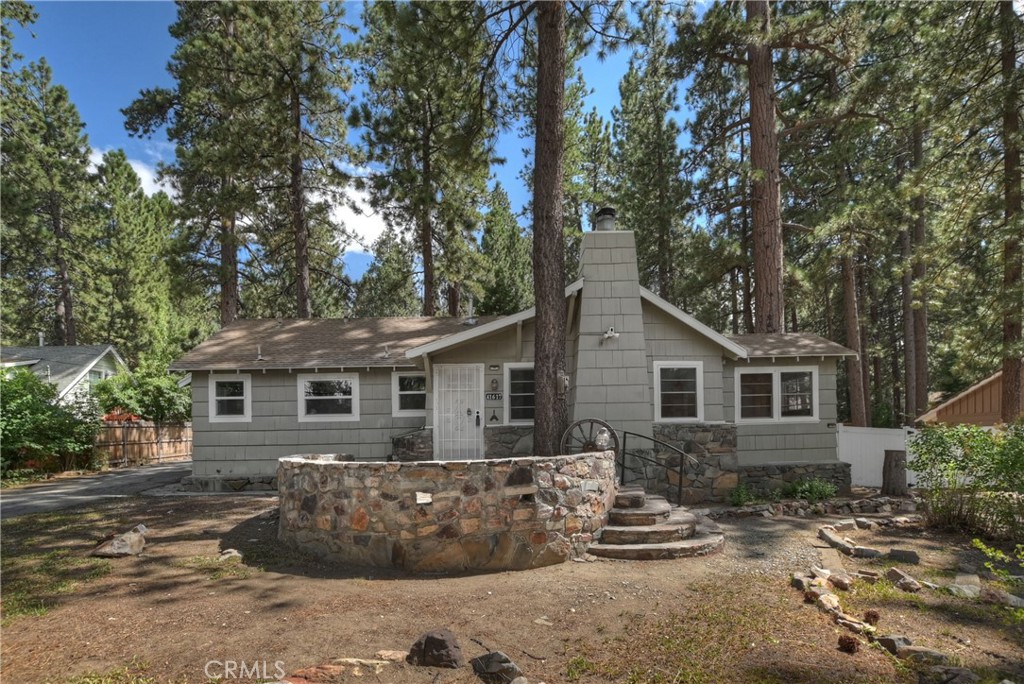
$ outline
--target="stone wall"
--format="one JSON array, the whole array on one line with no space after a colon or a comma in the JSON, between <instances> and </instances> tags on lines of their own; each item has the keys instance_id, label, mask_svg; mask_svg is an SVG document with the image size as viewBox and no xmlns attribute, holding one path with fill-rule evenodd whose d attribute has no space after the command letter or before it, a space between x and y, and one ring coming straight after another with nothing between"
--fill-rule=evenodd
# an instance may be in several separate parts
<instances>
[{"instance_id":1,"label":"stone wall","mask_svg":"<svg viewBox=\"0 0 1024 684\"><path fill-rule=\"evenodd\" d=\"M583 554L596 533L604 525L616 491L613 452L544 458L535 457L484 461L342 463L298 457L281 458L278 471L280 506L279 538L285 544L337 562L382 567L396 567L413 572L497 571L552 565Z\"/></svg>"},{"instance_id":2,"label":"stone wall","mask_svg":"<svg viewBox=\"0 0 1024 684\"><path fill-rule=\"evenodd\" d=\"M392 455L393 459L404 462L433 460L433 440L432 429L424 428L392 438Z\"/></svg>"},{"instance_id":3,"label":"stone wall","mask_svg":"<svg viewBox=\"0 0 1024 684\"><path fill-rule=\"evenodd\" d=\"M771 464L741 467L739 471L739 482L745 484L751 489L757 491L768 491L781 489L786 485L804 479L817 478L832 482L837 488L839 495L848 495L851 490L851 464L839 461L828 463L801 463Z\"/></svg>"},{"instance_id":4,"label":"stone wall","mask_svg":"<svg viewBox=\"0 0 1024 684\"><path fill-rule=\"evenodd\" d=\"M503 425L505 426L486 427L484 431L485 441L485 454L487 458L509 458L533 455L533 426L513 425Z\"/></svg>"}]
</instances>

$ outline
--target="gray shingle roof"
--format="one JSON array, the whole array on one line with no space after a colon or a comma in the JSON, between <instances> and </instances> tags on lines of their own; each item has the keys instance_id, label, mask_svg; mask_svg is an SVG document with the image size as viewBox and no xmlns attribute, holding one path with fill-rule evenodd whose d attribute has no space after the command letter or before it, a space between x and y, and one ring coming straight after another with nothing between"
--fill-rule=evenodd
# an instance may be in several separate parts
<instances>
[{"instance_id":1,"label":"gray shingle roof","mask_svg":"<svg viewBox=\"0 0 1024 684\"><path fill-rule=\"evenodd\" d=\"M0 347L0 362L7 363L21 361L39 360L36 364L28 366L36 375L55 384L61 392L81 374L85 368L96 361L113 348L111 345L79 345L77 346L8 346Z\"/></svg>"},{"instance_id":2,"label":"gray shingle roof","mask_svg":"<svg viewBox=\"0 0 1024 684\"><path fill-rule=\"evenodd\" d=\"M857 353L841 345L814 334L808 333L776 333L774 334L756 334L734 335L728 337L748 350L750 358L767 357L853 356Z\"/></svg>"},{"instance_id":3,"label":"gray shingle roof","mask_svg":"<svg viewBox=\"0 0 1024 684\"><path fill-rule=\"evenodd\" d=\"M186 371L205 370L365 367L414 367L414 363L405 357L405 350L469 329L462 318L424 317L400 318L324 319L273 319L239 320L223 328L170 366L170 370ZM478 317L477 324L489 322L496 317Z\"/></svg>"}]
</instances>

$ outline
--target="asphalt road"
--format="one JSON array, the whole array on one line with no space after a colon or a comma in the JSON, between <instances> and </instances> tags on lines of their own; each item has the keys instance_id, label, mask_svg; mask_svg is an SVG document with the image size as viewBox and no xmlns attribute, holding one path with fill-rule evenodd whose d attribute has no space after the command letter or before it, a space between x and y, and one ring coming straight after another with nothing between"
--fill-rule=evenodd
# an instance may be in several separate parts
<instances>
[{"instance_id":1,"label":"asphalt road","mask_svg":"<svg viewBox=\"0 0 1024 684\"><path fill-rule=\"evenodd\" d=\"M130 496L151 489L178 482L183 477L191 473L191 461L171 463L108 471L91 475L55 480L10 490L0 490L0 518L6 519L28 514L54 511L107 498Z\"/></svg>"}]
</instances>

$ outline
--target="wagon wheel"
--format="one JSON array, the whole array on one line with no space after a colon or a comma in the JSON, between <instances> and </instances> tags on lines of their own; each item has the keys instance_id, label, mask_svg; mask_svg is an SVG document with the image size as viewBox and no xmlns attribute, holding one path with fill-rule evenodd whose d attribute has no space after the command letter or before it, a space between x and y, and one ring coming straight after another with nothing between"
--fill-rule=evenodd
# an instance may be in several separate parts
<instances>
[{"instance_id":1,"label":"wagon wheel","mask_svg":"<svg viewBox=\"0 0 1024 684\"><path fill-rule=\"evenodd\" d=\"M562 437L560 453L568 455L588 452L612 450L618 455L619 447L619 441L615 430L607 423L598 419L589 418L580 420L572 423Z\"/></svg>"}]
</instances>

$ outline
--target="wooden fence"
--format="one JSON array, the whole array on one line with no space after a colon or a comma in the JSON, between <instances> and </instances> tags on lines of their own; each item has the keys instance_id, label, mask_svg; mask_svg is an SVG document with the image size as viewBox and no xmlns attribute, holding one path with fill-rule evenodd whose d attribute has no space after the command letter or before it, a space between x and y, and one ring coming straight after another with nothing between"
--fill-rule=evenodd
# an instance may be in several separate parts
<instances>
[{"instance_id":1,"label":"wooden fence","mask_svg":"<svg viewBox=\"0 0 1024 684\"><path fill-rule=\"evenodd\" d=\"M131 422L105 422L96 438L96 447L100 456L110 467L123 467L189 459L192 454L192 423L163 424L146 421L133 421Z\"/></svg>"}]
</instances>

